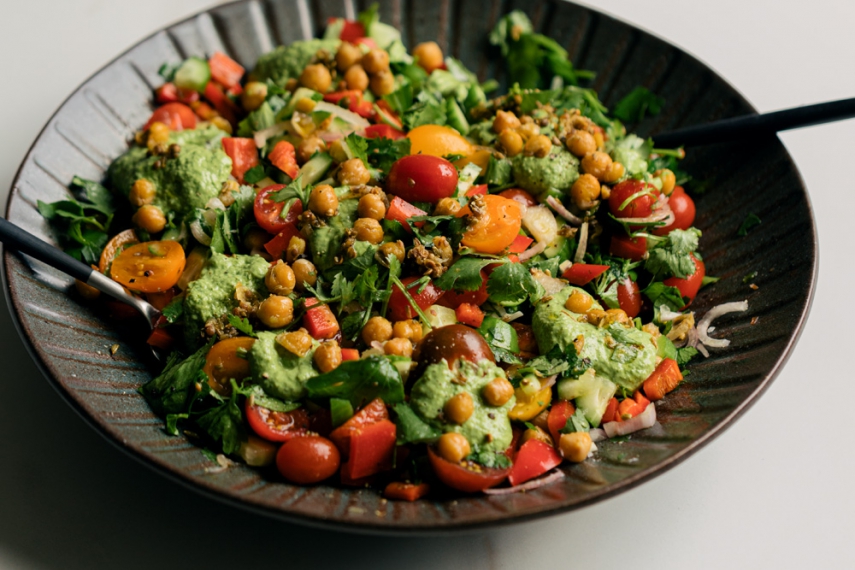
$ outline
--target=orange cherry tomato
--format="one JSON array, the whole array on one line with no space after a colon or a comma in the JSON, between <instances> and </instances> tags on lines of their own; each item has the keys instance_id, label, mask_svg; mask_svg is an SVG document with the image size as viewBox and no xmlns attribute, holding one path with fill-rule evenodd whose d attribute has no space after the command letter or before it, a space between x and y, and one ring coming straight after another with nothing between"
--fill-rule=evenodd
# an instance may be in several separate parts
<instances>
[{"instance_id":1,"label":"orange cherry tomato","mask_svg":"<svg viewBox=\"0 0 855 570\"><path fill-rule=\"evenodd\" d=\"M485 195L484 199L486 206L485 210L474 225L465 232L461 241L464 245L482 253L495 254L501 253L513 243L521 228L521 211L518 203L514 200L495 195ZM472 213L468 205L458 212L458 217Z\"/></svg>"},{"instance_id":2,"label":"orange cherry tomato","mask_svg":"<svg viewBox=\"0 0 855 570\"><path fill-rule=\"evenodd\" d=\"M131 290L149 293L166 291L175 285L184 269L186 261L184 251L180 244L174 241L156 241L137 244L123 250L113 261L110 273L111 278Z\"/></svg>"},{"instance_id":3,"label":"orange cherry tomato","mask_svg":"<svg viewBox=\"0 0 855 570\"><path fill-rule=\"evenodd\" d=\"M118 252L126 245L140 243L133 229L129 229L119 233L109 240L105 246L101 254L98 268L102 273L106 273Z\"/></svg>"},{"instance_id":4,"label":"orange cherry tomato","mask_svg":"<svg viewBox=\"0 0 855 570\"><path fill-rule=\"evenodd\" d=\"M223 396L228 397L232 390L230 380L234 379L239 382L251 375L248 360L238 355L238 348L248 352L256 341L248 337L235 337L220 341L213 345L206 356L205 364L203 370L208 377L208 384L214 391Z\"/></svg>"},{"instance_id":5,"label":"orange cherry tomato","mask_svg":"<svg viewBox=\"0 0 855 570\"><path fill-rule=\"evenodd\" d=\"M422 154L441 157L456 154L468 156L474 151L472 144L455 130L449 127L436 125L423 125L411 130L406 136L411 142L410 154Z\"/></svg>"}]
</instances>

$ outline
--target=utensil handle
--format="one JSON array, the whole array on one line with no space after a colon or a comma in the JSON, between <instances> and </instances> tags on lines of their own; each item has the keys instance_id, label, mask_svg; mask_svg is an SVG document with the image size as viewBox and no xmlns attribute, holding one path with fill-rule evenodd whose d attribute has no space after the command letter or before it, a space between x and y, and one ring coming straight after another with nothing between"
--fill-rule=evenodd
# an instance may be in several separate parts
<instances>
[{"instance_id":1,"label":"utensil handle","mask_svg":"<svg viewBox=\"0 0 855 570\"><path fill-rule=\"evenodd\" d=\"M0 239L3 243L51 266L85 283L89 280L93 272L92 268L65 253L56 247L40 239L5 219L0 218Z\"/></svg>"},{"instance_id":2,"label":"utensil handle","mask_svg":"<svg viewBox=\"0 0 855 570\"><path fill-rule=\"evenodd\" d=\"M658 148L670 148L678 146L694 146L736 140L775 133L780 131L825 123L855 117L855 98L850 98L767 113L738 117L677 130L652 136L655 144Z\"/></svg>"}]
</instances>

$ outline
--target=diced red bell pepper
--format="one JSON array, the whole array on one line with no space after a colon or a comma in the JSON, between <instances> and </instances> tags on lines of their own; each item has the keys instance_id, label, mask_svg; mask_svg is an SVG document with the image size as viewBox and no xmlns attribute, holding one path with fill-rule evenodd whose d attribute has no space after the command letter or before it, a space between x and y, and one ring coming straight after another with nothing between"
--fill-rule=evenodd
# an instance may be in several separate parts
<instances>
[{"instance_id":1,"label":"diced red bell pepper","mask_svg":"<svg viewBox=\"0 0 855 570\"><path fill-rule=\"evenodd\" d=\"M397 321L415 318L417 314L415 310L397 284L392 286L392 292L389 298L388 307L388 315L391 320ZM435 303L442 296L444 292L433 284L433 282L428 282L423 288L416 286L406 291L421 310L424 310ZM413 276L402 279L401 282L405 288L419 278Z\"/></svg>"},{"instance_id":2,"label":"diced red bell pepper","mask_svg":"<svg viewBox=\"0 0 855 570\"><path fill-rule=\"evenodd\" d=\"M303 324L311 336L318 340L325 339L329 339L335 336L340 329L338 321L328 305L319 305L308 309L303 318Z\"/></svg>"},{"instance_id":3,"label":"diced red bell pepper","mask_svg":"<svg viewBox=\"0 0 855 570\"><path fill-rule=\"evenodd\" d=\"M398 140L406 137L405 133L386 124L375 124L365 128L364 131L364 136L369 139L378 138L386 138L394 140Z\"/></svg>"},{"instance_id":4,"label":"diced red bell pepper","mask_svg":"<svg viewBox=\"0 0 855 570\"><path fill-rule=\"evenodd\" d=\"M335 23L339 20L343 20L343 26L339 38L341 41L353 42L365 36L366 32L362 23L357 21L340 18L331 17L327 19L327 27Z\"/></svg>"},{"instance_id":5,"label":"diced red bell pepper","mask_svg":"<svg viewBox=\"0 0 855 570\"><path fill-rule=\"evenodd\" d=\"M344 90L324 95L324 101L330 102L338 105L343 99L347 99L348 109L352 112L356 113L365 118L369 118L373 116L374 112L372 103L364 99L361 91L355 90Z\"/></svg>"},{"instance_id":6,"label":"diced red bell pepper","mask_svg":"<svg viewBox=\"0 0 855 570\"><path fill-rule=\"evenodd\" d=\"M619 404L617 399L613 397L608 403L605 411L601 419L601 423L605 423L615 421L618 416L617 415Z\"/></svg>"},{"instance_id":7,"label":"diced red bell pepper","mask_svg":"<svg viewBox=\"0 0 855 570\"><path fill-rule=\"evenodd\" d=\"M227 95L235 97L238 97L242 95L244 91L243 86L238 83L231 87L227 91Z\"/></svg>"},{"instance_id":8,"label":"diced red bell pepper","mask_svg":"<svg viewBox=\"0 0 855 570\"><path fill-rule=\"evenodd\" d=\"M391 200L385 218L389 220L399 221L407 232L412 233L412 230L407 221L409 218L428 215L424 211L395 195ZM425 222L419 222L414 225L420 227Z\"/></svg>"},{"instance_id":9,"label":"diced red bell pepper","mask_svg":"<svg viewBox=\"0 0 855 570\"><path fill-rule=\"evenodd\" d=\"M476 328L480 327L485 317L484 312L476 305L468 303L461 303L455 310L456 316L458 321L466 325Z\"/></svg>"},{"instance_id":10,"label":"diced red bell pepper","mask_svg":"<svg viewBox=\"0 0 855 570\"><path fill-rule=\"evenodd\" d=\"M247 171L259 164L259 159L257 150L254 139L248 138L227 137L222 139L222 144L225 152L232 159L232 174L240 183L244 183L244 176Z\"/></svg>"},{"instance_id":11,"label":"diced red bell pepper","mask_svg":"<svg viewBox=\"0 0 855 570\"><path fill-rule=\"evenodd\" d=\"M337 447L345 460L349 457L351 436L363 427L380 421L389 419L388 411L382 399L376 398L370 402L356 413L343 424L334 430L329 434L329 438Z\"/></svg>"},{"instance_id":12,"label":"diced red bell pepper","mask_svg":"<svg viewBox=\"0 0 855 570\"><path fill-rule=\"evenodd\" d=\"M237 127L239 109L235 103L224 94L223 88L213 82L209 81L205 89L204 94L205 98L211 103L219 114L230 123L233 127Z\"/></svg>"},{"instance_id":13,"label":"diced red bell pepper","mask_svg":"<svg viewBox=\"0 0 855 570\"><path fill-rule=\"evenodd\" d=\"M264 245L265 250L270 254L273 259L280 259L286 251L290 242L292 237L302 237L294 222L287 224L281 231Z\"/></svg>"},{"instance_id":14,"label":"diced red bell pepper","mask_svg":"<svg viewBox=\"0 0 855 570\"><path fill-rule=\"evenodd\" d=\"M619 404L617 412L614 417L614 421L623 421L635 417L644 412L650 402L640 391L637 391L632 398L626 398Z\"/></svg>"},{"instance_id":15,"label":"diced red bell pepper","mask_svg":"<svg viewBox=\"0 0 855 570\"><path fill-rule=\"evenodd\" d=\"M457 309L461 305L465 303L477 306L480 306L488 300L489 296L487 289L488 281L488 276L486 271L481 271L481 286L476 291L457 291L453 289L446 291L436 302L436 304L453 309Z\"/></svg>"},{"instance_id":16,"label":"diced red bell pepper","mask_svg":"<svg viewBox=\"0 0 855 570\"><path fill-rule=\"evenodd\" d=\"M158 103L163 104L173 102L179 102L189 104L197 102L200 97L198 92L194 90L182 89L178 89L172 82L168 82L159 87L155 91L156 99Z\"/></svg>"},{"instance_id":17,"label":"diced red bell pepper","mask_svg":"<svg viewBox=\"0 0 855 570\"><path fill-rule=\"evenodd\" d=\"M575 263L563 272L563 277L568 280L571 284L582 287L601 275L610 268L608 265L602 265Z\"/></svg>"},{"instance_id":18,"label":"diced red bell pepper","mask_svg":"<svg viewBox=\"0 0 855 570\"><path fill-rule=\"evenodd\" d=\"M176 342L174 337L164 328L155 328L148 337L147 342L149 345L160 349L166 351L174 347Z\"/></svg>"},{"instance_id":19,"label":"diced red bell pepper","mask_svg":"<svg viewBox=\"0 0 855 570\"><path fill-rule=\"evenodd\" d=\"M487 195L487 184L482 184L480 185L473 185L465 194L466 197L472 197L478 195Z\"/></svg>"},{"instance_id":20,"label":"diced red bell pepper","mask_svg":"<svg viewBox=\"0 0 855 570\"><path fill-rule=\"evenodd\" d=\"M669 358L663 360L649 377L643 382L643 389L644 393L649 400L654 401L661 399L668 393L677 387L683 376L676 361Z\"/></svg>"},{"instance_id":21,"label":"diced red bell pepper","mask_svg":"<svg viewBox=\"0 0 855 570\"><path fill-rule=\"evenodd\" d=\"M292 143L282 140L277 143L268 155L268 159L273 165L293 179L296 179L299 171L296 158L296 150Z\"/></svg>"},{"instance_id":22,"label":"diced red bell pepper","mask_svg":"<svg viewBox=\"0 0 855 570\"><path fill-rule=\"evenodd\" d=\"M555 444L558 446L561 434L560 430L566 426L568 420L575 412L575 407L570 401L561 399L553 403L547 417L547 426Z\"/></svg>"},{"instance_id":23,"label":"diced red bell pepper","mask_svg":"<svg viewBox=\"0 0 855 570\"><path fill-rule=\"evenodd\" d=\"M219 113L208 104L204 102L197 101L192 107L196 115L203 120L208 121L212 120L214 118L219 116Z\"/></svg>"},{"instance_id":24,"label":"diced red bell pepper","mask_svg":"<svg viewBox=\"0 0 855 570\"><path fill-rule=\"evenodd\" d=\"M534 240L532 238L522 235L518 235L511 244L509 248L509 252L517 254L525 252Z\"/></svg>"},{"instance_id":25,"label":"diced red bell pepper","mask_svg":"<svg viewBox=\"0 0 855 570\"><path fill-rule=\"evenodd\" d=\"M424 496L429 492L430 488L427 483L422 483L416 484L410 483L392 482L387 485L383 494L385 498L393 500L415 501Z\"/></svg>"},{"instance_id":26,"label":"diced red bell pepper","mask_svg":"<svg viewBox=\"0 0 855 570\"><path fill-rule=\"evenodd\" d=\"M404 127L403 123L399 116L386 101L381 99L375 102L375 111L374 120L378 123L384 123L400 131L403 131Z\"/></svg>"},{"instance_id":27,"label":"diced red bell pepper","mask_svg":"<svg viewBox=\"0 0 855 570\"><path fill-rule=\"evenodd\" d=\"M508 481L511 486L516 486L541 475L560 464L563 460L556 449L539 440L531 439L522 445L516 456L513 466L508 476Z\"/></svg>"},{"instance_id":28,"label":"diced red bell pepper","mask_svg":"<svg viewBox=\"0 0 855 570\"><path fill-rule=\"evenodd\" d=\"M360 354L358 349L348 348L341 348L342 356L342 361L359 360Z\"/></svg>"},{"instance_id":29,"label":"diced red bell pepper","mask_svg":"<svg viewBox=\"0 0 855 570\"><path fill-rule=\"evenodd\" d=\"M612 255L636 261L642 260L644 255L647 251L647 237L630 238L629 236L621 235L613 235L610 244L609 253Z\"/></svg>"},{"instance_id":30,"label":"diced red bell pepper","mask_svg":"<svg viewBox=\"0 0 855 570\"><path fill-rule=\"evenodd\" d=\"M239 83L245 71L244 67L222 52L215 52L208 60L212 79L228 89Z\"/></svg>"},{"instance_id":31,"label":"diced red bell pepper","mask_svg":"<svg viewBox=\"0 0 855 570\"><path fill-rule=\"evenodd\" d=\"M391 468L393 455L396 443L396 425L388 420L382 420L363 427L351 434L350 443L349 458L341 467L343 481L362 479Z\"/></svg>"}]
</instances>

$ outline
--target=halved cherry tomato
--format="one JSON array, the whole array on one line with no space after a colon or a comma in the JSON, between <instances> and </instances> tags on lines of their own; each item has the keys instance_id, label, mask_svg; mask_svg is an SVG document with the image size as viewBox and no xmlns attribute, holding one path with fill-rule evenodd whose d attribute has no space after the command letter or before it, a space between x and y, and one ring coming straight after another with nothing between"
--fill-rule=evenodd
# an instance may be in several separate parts
<instances>
[{"instance_id":1,"label":"halved cherry tomato","mask_svg":"<svg viewBox=\"0 0 855 570\"><path fill-rule=\"evenodd\" d=\"M391 468L396 444L396 425L388 420L380 420L372 424L361 427L351 434L348 460L342 466L342 482L346 484L355 483L362 479Z\"/></svg>"},{"instance_id":2,"label":"halved cherry tomato","mask_svg":"<svg viewBox=\"0 0 855 570\"><path fill-rule=\"evenodd\" d=\"M111 278L131 290L149 293L166 291L176 284L184 268L186 261L184 251L180 244L174 241L156 241L137 244L124 249L113 261L110 271Z\"/></svg>"},{"instance_id":3,"label":"halved cherry tomato","mask_svg":"<svg viewBox=\"0 0 855 570\"><path fill-rule=\"evenodd\" d=\"M306 311L303 317L303 325L312 337L319 340L332 338L339 332L340 328L338 321L329 306L325 304L323 305L315 305Z\"/></svg>"},{"instance_id":4,"label":"halved cherry tomato","mask_svg":"<svg viewBox=\"0 0 855 570\"><path fill-rule=\"evenodd\" d=\"M271 195L286 187L283 185L272 185L266 187L257 194L254 203L254 213L256 221L264 230L272 234L276 234L282 231L289 224L294 224L303 211L303 206L300 200L296 200L284 219L281 215L285 202L277 202L272 199Z\"/></svg>"},{"instance_id":5,"label":"halved cherry tomato","mask_svg":"<svg viewBox=\"0 0 855 570\"><path fill-rule=\"evenodd\" d=\"M429 124L420 126L411 130L406 136L411 142L410 155L416 155L420 154L438 157L452 155L458 155L469 156L474 150L472 144L455 130L449 127Z\"/></svg>"},{"instance_id":6,"label":"halved cherry tomato","mask_svg":"<svg viewBox=\"0 0 855 570\"><path fill-rule=\"evenodd\" d=\"M461 241L464 245L482 253L495 254L501 253L513 243L520 231L522 217L520 208L516 201L496 195L487 195L483 197L485 204L484 211L464 234ZM459 217L472 214L469 204L455 214Z\"/></svg>"},{"instance_id":7,"label":"halved cherry tomato","mask_svg":"<svg viewBox=\"0 0 855 570\"><path fill-rule=\"evenodd\" d=\"M264 245L265 250L270 254L273 259L280 259L287 250L293 237L303 237L294 222L288 222L281 231Z\"/></svg>"},{"instance_id":8,"label":"halved cherry tomato","mask_svg":"<svg viewBox=\"0 0 855 570\"><path fill-rule=\"evenodd\" d=\"M495 358L489 346L481 334L469 327L461 324L453 324L434 329L427 334L418 345L418 359L420 367L445 361L449 367L453 367L461 359L476 363L483 361L495 362Z\"/></svg>"},{"instance_id":9,"label":"halved cherry tomato","mask_svg":"<svg viewBox=\"0 0 855 570\"><path fill-rule=\"evenodd\" d=\"M222 88L214 82L209 81L205 88L204 95L207 100L210 101L218 113L234 127L237 127L237 117L240 111L236 104L226 96Z\"/></svg>"},{"instance_id":10,"label":"halved cherry tomato","mask_svg":"<svg viewBox=\"0 0 855 570\"><path fill-rule=\"evenodd\" d=\"M133 229L128 229L117 234L109 240L102 251L99 261L99 271L106 274L115 257L125 246L140 243Z\"/></svg>"},{"instance_id":11,"label":"halved cherry tomato","mask_svg":"<svg viewBox=\"0 0 855 570\"><path fill-rule=\"evenodd\" d=\"M562 276L569 281L570 284L581 287L587 284L601 275L610 268L608 265L585 264L581 263L575 263L563 272Z\"/></svg>"},{"instance_id":12,"label":"halved cherry tomato","mask_svg":"<svg viewBox=\"0 0 855 570\"><path fill-rule=\"evenodd\" d=\"M538 203L530 193L524 190L517 188L512 188L501 192L497 195L514 200L524 207L532 207L537 205Z\"/></svg>"},{"instance_id":13,"label":"halved cherry tomato","mask_svg":"<svg viewBox=\"0 0 855 570\"><path fill-rule=\"evenodd\" d=\"M457 320L461 323L476 328L480 327L485 317L484 312L476 305L468 303L462 303L455 309Z\"/></svg>"},{"instance_id":14,"label":"halved cherry tomato","mask_svg":"<svg viewBox=\"0 0 855 570\"><path fill-rule=\"evenodd\" d=\"M307 411L301 408L288 412L277 412L262 406L255 405L251 397L245 403L245 414L250 428L260 437L269 441L284 442L309 433L310 420Z\"/></svg>"},{"instance_id":15,"label":"halved cherry tomato","mask_svg":"<svg viewBox=\"0 0 855 570\"><path fill-rule=\"evenodd\" d=\"M166 124L171 130L176 131L195 128L196 124L196 116L192 109L183 103L174 102L163 105L155 110L144 127L146 130L153 122L160 122Z\"/></svg>"},{"instance_id":16,"label":"halved cherry tomato","mask_svg":"<svg viewBox=\"0 0 855 570\"><path fill-rule=\"evenodd\" d=\"M609 251L611 255L628 259L639 262L647 251L647 239L643 237L629 238L631 237L621 234L614 234L611 239Z\"/></svg>"},{"instance_id":17,"label":"halved cherry tomato","mask_svg":"<svg viewBox=\"0 0 855 570\"><path fill-rule=\"evenodd\" d=\"M558 465L562 462L562 458L554 447L536 439L530 439L523 444L516 455L513 466L508 476L508 481L511 486L516 486L541 475Z\"/></svg>"},{"instance_id":18,"label":"halved cherry tomato","mask_svg":"<svg viewBox=\"0 0 855 570\"><path fill-rule=\"evenodd\" d=\"M384 491L383 496L388 499L394 500L415 501L424 496L429 492L430 488L427 483L422 483L416 484L410 483L392 482L387 485Z\"/></svg>"},{"instance_id":19,"label":"halved cherry tomato","mask_svg":"<svg viewBox=\"0 0 855 570\"><path fill-rule=\"evenodd\" d=\"M623 282L618 284L617 291L617 295L620 308L631 318L635 318L641 310L642 302L640 291L637 283L628 278Z\"/></svg>"},{"instance_id":20,"label":"halved cherry tomato","mask_svg":"<svg viewBox=\"0 0 855 570\"><path fill-rule=\"evenodd\" d=\"M258 154L254 139L250 138L227 137L222 139L222 144L225 152L232 159L232 175L242 183L244 182L243 176L250 169L259 164Z\"/></svg>"},{"instance_id":21,"label":"halved cherry tomato","mask_svg":"<svg viewBox=\"0 0 855 570\"><path fill-rule=\"evenodd\" d=\"M685 230L692 226L696 213L696 209L694 201L685 191L682 186L677 186L669 197L669 205L675 217L674 221L670 224L666 226L654 229L653 233L656 235L667 235L671 230L676 229Z\"/></svg>"},{"instance_id":22,"label":"halved cherry tomato","mask_svg":"<svg viewBox=\"0 0 855 570\"><path fill-rule=\"evenodd\" d=\"M172 82L167 82L155 90L156 101L161 104L176 102L188 104L195 103L200 97L198 92L194 90L182 89L177 88Z\"/></svg>"},{"instance_id":23,"label":"halved cherry tomato","mask_svg":"<svg viewBox=\"0 0 855 570\"><path fill-rule=\"evenodd\" d=\"M283 444L276 456L276 464L281 475L290 482L304 485L317 483L329 478L338 471L340 464L340 453L328 439L315 435L310 435L293 439Z\"/></svg>"},{"instance_id":24,"label":"halved cherry tomato","mask_svg":"<svg viewBox=\"0 0 855 570\"><path fill-rule=\"evenodd\" d=\"M423 310L432 305L442 296L443 291L430 282L429 281L419 293L420 286L416 286L412 288L405 287L409 285L420 278L415 276L402 279L401 282L418 307ZM394 284L388 303L388 312L391 320L396 321L410 319L414 318L417 314L404 294L398 286Z\"/></svg>"},{"instance_id":25,"label":"halved cherry tomato","mask_svg":"<svg viewBox=\"0 0 855 570\"><path fill-rule=\"evenodd\" d=\"M560 430L566 426L568 420L575 412L575 408L571 402L562 399L557 401L551 406L547 419L547 426L555 444L558 445L561 435Z\"/></svg>"},{"instance_id":26,"label":"halved cherry tomato","mask_svg":"<svg viewBox=\"0 0 855 570\"><path fill-rule=\"evenodd\" d=\"M225 54L218 51L213 54L208 61L212 79L227 88L231 88L239 83L245 71L244 67Z\"/></svg>"},{"instance_id":27,"label":"halved cherry tomato","mask_svg":"<svg viewBox=\"0 0 855 570\"><path fill-rule=\"evenodd\" d=\"M228 397L232 391L230 380L234 379L239 383L251 375L248 359L238 354L238 350L242 350L244 354L252 348L255 340L249 337L236 337L222 340L213 345L206 356L203 372L207 375L209 385L214 391L223 396Z\"/></svg>"},{"instance_id":28,"label":"halved cherry tomato","mask_svg":"<svg viewBox=\"0 0 855 570\"><path fill-rule=\"evenodd\" d=\"M511 324L517 334L519 348L522 353L537 353L539 349L538 348L532 325L516 322L511 323Z\"/></svg>"},{"instance_id":29,"label":"halved cherry tomato","mask_svg":"<svg viewBox=\"0 0 855 570\"><path fill-rule=\"evenodd\" d=\"M481 271L481 286L476 291L465 291L447 290L436 302L436 304L450 308L455 309L463 303L467 303L478 306L482 305L490 297L487 291L488 277L485 271Z\"/></svg>"},{"instance_id":30,"label":"halved cherry tomato","mask_svg":"<svg viewBox=\"0 0 855 570\"><path fill-rule=\"evenodd\" d=\"M643 392L650 401L654 401L662 399L665 395L677 387L683 376L676 361L669 358L662 361L648 378L643 382Z\"/></svg>"},{"instance_id":31,"label":"halved cherry tomato","mask_svg":"<svg viewBox=\"0 0 855 570\"><path fill-rule=\"evenodd\" d=\"M406 135L401 131L387 124L375 124L365 128L364 132L364 136L369 139L378 138L386 138L394 140L404 139Z\"/></svg>"},{"instance_id":32,"label":"halved cherry tomato","mask_svg":"<svg viewBox=\"0 0 855 570\"><path fill-rule=\"evenodd\" d=\"M340 18L331 17L327 19L327 27L341 20L343 25L339 38L340 40L345 41L352 42L365 36L365 30L363 24L357 21Z\"/></svg>"},{"instance_id":33,"label":"halved cherry tomato","mask_svg":"<svg viewBox=\"0 0 855 570\"><path fill-rule=\"evenodd\" d=\"M399 197L395 195L390 201L390 205L387 211L385 218L389 220L397 221L402 224L406 232L413 233L408 221L411 217L421 216L425 216L427 213ZM418 222L414 224L418 227L422 226L425 222Z\"/></svg>"},{"instance_id":34,"label":"halved cherry tomato","mask_svg":"<svg viewBox=\"0 0 855 570\"><path fill-rule=\"evenodd\" d=\"M620 218L644 218L650 216L652 212L652 207L658 198L659 192L654 186L635 179L629 179L614 186L609 197L609 208L613 216ZM634 195L641 193L622 209L621 206Z\"/></svg>"},{"instance_id":35,"label":"halved cherry tomato","mask_svg":"<svg viewBox=\"0 0 855 570\"><path fill-rule=\"evenodd\" d=\"M435 203L444 198L452 196L458 183L458 174L456 168L448 161L443 158L429 155L410 155L397 160L390 169L387 179L387 189L391 194L396 195L409 202L426 202Z\"/></svg>"},{"instance_id":36,"label":"halved cherry tomato","mask_svg":"<svg viewBox=\"0 0 855 570\"><path fill-rule=\"evenodd\" d=\"M705 267L704 263L693 255L692 259L695 265L695 270L693 274L684 278L672 277L663 281L664 285L671 287L675 287L679 289L681 296L689 298L689 304L695 298L702 285L705 274Z\"/></svg>"},{"instance_id":37,"label":"halved cherry tomato","mask_svg":"<svg viewBox=\"0 0 855 570\"><path fill-rule=\"evenodd\" d=\"M428 453L430 462L435 474L443 483L452 488L462 492L473 493L496 486L507 478L510 468L489 468L479 465L470 469L466 463L456 464L450 462L437 455L429 446Z\"/></svg>"},{"instance_id":38,"label":"halved cherry tomato","mask_svg":"<svg viewBox=\"0 0 855 570\"><path fill-rule=\"evenodd\" d=\"M473 185L465 194L466 197L470 197L478 195L487 195L487 184L481 184L479 185Z\"/></svg>"},{"instance_id":39,"label":"halved cherry tomato","mask_svg":"<svg viewBox=\"0 0 855 570\"><path fill-rule=\"evenodd\" d=\"M362 428L380 421L389 419L388 411L382 399L377 398L373 400L357 412L343 424L331 432L329 437L336 445L343 455L346 460L349 456L351 436L356 432Z\"/></svg>"},{"instance_id":40,"label":"halved cherry tomato","mask_svg":"<svg viewBox=\"0 0 855 570\"><path fill-rule=\"evenodd\" d=\"M277 143L268 155L268 159L273 165L293 179L296 179L299 169L296 158L296 150L292 143L282 140Z\"/></svg>"}]
</instances>

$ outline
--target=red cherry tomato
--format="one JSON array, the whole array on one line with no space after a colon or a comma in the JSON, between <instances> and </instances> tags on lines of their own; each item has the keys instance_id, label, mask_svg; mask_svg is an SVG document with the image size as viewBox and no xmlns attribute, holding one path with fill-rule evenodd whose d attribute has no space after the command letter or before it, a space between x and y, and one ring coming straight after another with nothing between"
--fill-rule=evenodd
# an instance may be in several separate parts
<instances>
[{"instance_id":1,"label":"red cherry tomato","mask_svg":"<svg viewBox=\"0 0 855 570\"><path fill-rule=\"evenodd\" d=\"M610 244L610 254L614 256L625 258L634 261L640 261L643 257L647 250L647 239L644 237L631 238L625 235L613 235Z\"/></svg>"},{"instance_id":2,"label":"red cherry tomato","mask_svg":"<svg viewBox=\"0 0 855 570\"><path fill-rule=\"evenodd\" d=\"M642 302L640 291L638 284L627 278L624 282L619 284L617 290L617 296L620 307L630 318L634 318L640 313Z\"/></svg>"},{"instance_id":3,"label":"red cherry tomato","mask_svg":"<svg viewBox=\"0 0 855 570\"><path fill-rule=\"evenodd\" d=\"M452 488L463 492L472 493L496 486L507 478L510 468L500 469L480 466L478 471L471 470L464 466L452 463L438 456L432 449L428 448L429 459L435 474L443 483Z\"/></svg>"},{"instance_id":4,"label":"red cherry tomato","mask_svg":"<svg viewBox=\"0 0 855 570\"><path fill-rule=\"evenodd\" d=\"M260 437L269 441L283 442L307 433L309 426L309 415L303 408L287 412L276 412L264 407L252 404L248 398L245 408L246 416L251 429Z\"/></svg>"},{"instance_id":5,"label":"red cherry tomato","mask_svg":"<svg viewBox=\"0 0 855 570\"><path fill-rule=\"evenodd\" d=\"M409 301L399 287L395 285L390 296L388 306L389 315L392 321L411 319L415 317L416 313ZM422 291L419 292L420 286L416 286L406 289L419 308L423 310L432 305L441 297L444 292L429 281ZM409 277L401 280L402 284L406 286L420 278L417 277Z\"/></svg>"},{"instance_id":6,"label":"red cherry tomato","mask_svg":"<svg viewBox=\"0 0 855 570\"><path fill-rule=\"evenodd\" d=\"M608 270L610 266L606 265L587 264L579 263L575 263L565 270L562 275L569 283L580 287L586 285L590 282L598 277Z\"/></svg>"},{"instance_id":7,"label":"red cherry tomato","mask_svg":"<svg viewBox=\"0 0 855 570\"><path fill-rule=\"evenodd\" d=\"M331 441L321 436L313 435L295 438L282 445L276 456L276 462L278 470L286 480L298 484L314 484L329 478L337 472L341 463L339 451Z\"/></svg>"},{"instance_id":8,"label":"red cherry tomato","mask_svg":"<svg viewBox=\"0 0 855 570\"><path fill-rule=\"evenodd\" d=\"M254 204L254 213L257 223L265 230L272 234L276 234L282 231L290 223L294 223L303 211L302 203L297 199L284 219L280 216L285 204L284 202L276 202L269 195L277 192L286 187L283 185L271 185L260 191L257 195Z\"/></svg>"},{"instance_id":9,"label":"red cherry tomato","mask_svg":"<svg viewBox=\"0 0 855 570\"><path fill-rule=\"evenodd\" d=\"M501 192L497 195L514 200L522 206L527 207L537 206L537 202L531 194L523 189L513 188Z\"/></svg>"},{"instance_id":10,"label":"red cherry tomato","mask_svg":"<svg viewBox=\"0 0 855 570\"><path fill-rule=\"evenodd\" d=\"M644 218L650 216L652 212L652 207L659 195L659 191L651 185L634 179L629 179L614 186L609 197L609 207L613 216L620 218ZM622 208L621 207L630 197L647 189L651 193L646 193L635 198L628 204Z\"/></svg>"},{"instance_id":11,"label":"red cherry tomato","mask_svg":"<svg viewBox=\"0 0 855 570\"><path fill-rule=\"evenodd\" d=\"M458 174L456 168L448 161L442 158L428 155L408 155L395 162L391 168L387 180L387 187L392 194L397 195L409 202L414 202L418 201L435 203L444 198L452 196L458 183Z\"/></svg>"},{"instance_id":12,"label":"red cherry tomato","mask_svg":"<svg viewBox=\"0 0 855 570\"><path fill-rule=\"evenodd\" d=\"M174 102L163 105L154 111L144 128L147 129L153 122L160 122L166 124L171 130L176 131L195 128L196 124L196 116L192 109L183 103Z\"/></svg>"},{"instance_id":13,"label":"red cherry tomato","mask_svg":"<svg viewBox=\"0 0 855 570\"><path fill-rule=\"evenodd\" d=\"M462 304L466 303L479 306L486 302L489 296L487 290L488 277L483 270L481 273L482 282L480 288L474 291L464 291L460 292L453 290L445 291L443 295L436 302L436 304L450 308L455 309Z\"/></svg>"},{"instance_id":14,"label":"red cherry tomato","mask_svg":"<svg viewBox=\"0 0 855 570\"><path fill-rule=\"evenodd\" d=\"M705 266L703 262L692 256L695 266L695 270L693 274L684 278L672 277L663 281L664 285L678 288L682 296L689 298L689 304L695 298L702 284L705 273Z\"/></svg>"},{"instance_id":15,"label":"red cherry tomato","mask_svg":"<svg viewBox=\"0 0 855 570\"><path fill-rule=\"evenodd\" d=\"M652 233L662 236L667 235L671 230L676 229L685 230L692 226L696 213L696 208L693 200L685 191L682 187L678 186L674 190L669 198L669 205L675 216L674 222L667 226L656 228Z\"/></svg>"}]
</instances>

